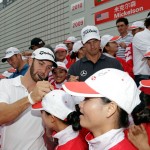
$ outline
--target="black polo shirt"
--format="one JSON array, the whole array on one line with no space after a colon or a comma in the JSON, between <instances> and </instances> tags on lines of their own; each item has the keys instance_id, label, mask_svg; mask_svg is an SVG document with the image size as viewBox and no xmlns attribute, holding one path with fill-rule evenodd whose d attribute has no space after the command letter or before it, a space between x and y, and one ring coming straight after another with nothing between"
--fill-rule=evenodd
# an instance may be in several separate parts
<instances>
[{"instance_id":1,"label":"black polo shirt","mask_svg":"<svg viewBox=\"0 0 150 150\"><path fill-rule=\"evenodd\" d=\"M70 68L68 72L68 74L76 76L79 76L79 81L84 81L93 74L98 71L105 68L115 68L120 70L124 70L123 69L119 61L114 58L111 58L102 54L98 61L95 63L94 63L86 58L86 57L83 58L74 63Z\"/></svg>"}]
</instances>

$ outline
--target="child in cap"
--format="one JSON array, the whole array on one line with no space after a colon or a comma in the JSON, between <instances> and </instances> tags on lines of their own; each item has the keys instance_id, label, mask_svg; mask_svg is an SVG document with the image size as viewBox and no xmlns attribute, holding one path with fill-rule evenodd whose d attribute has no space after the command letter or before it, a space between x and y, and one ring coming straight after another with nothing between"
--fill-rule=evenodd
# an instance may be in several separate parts
<instances>
[{"instance_id":1,"label":"child in cap","mask_svg":"<svg viewBox=\"0 0 150 150\"><path fill-rule=\"evenodd\" d=\"M75 112L75 104L72 98L72 96L61 90L54 90L50 92L43 98L41 103L39 105L38 103L32 106L33 109L39 109L41 110L42 118L43 121L46 126L47 127L52 130L54 131L53 136L53 138L57 138L58 140L58 146L55 148L58 150L87 150L88 147L86 142L83 137L79 132L78 130L80 129L79 120L79 116L77 112Z\"/></svg>"},{"instance_id":2,"label":"child in cap","mask_svg":"<svg viewBox=\"0 0 150 150\"><path fill-rule=\"evenodd\" d=\"M101 47L103 51L103 54L107 56L112 58L116 58L120 63L122 66L124 70L124 71L128 72L131 77L134 78L133 70L134 69L130 67L125 60L121 58L116 56L116 54L118 50L118 44L117 42L120 38L120 36L113 36L109 35L105 35L101 37Z\"/></svg>"},{"instance_id":3,"label":"child in cap","mask_svg":"<svg viewBox=\"0 0 150 150\"><path fill-rule=\"evenodd\" d=\"M128 115L132 114L134 122L135 124L149 121L150 116L147 112L147 115L144 115L145 106L141 102L139 96L139 91L133 79L125 72L116 69L110 68L106 68L108 69L103 69L95 73L91 76L84 82L66 82L63 86L64 90L68 93L75 96L81 96L85 97L85 100L79 104L81 113L80 118L80 125L92 131L88 135L87 133L86 139L89 145L89 149L100 150L100 149L105 150L134 150L136 149L128 140L124 135L124 128L128 127L129 123L128 119ZM140 119L145 118L145 121ZM141 113L139 116L139 111Z\"/></svg>"},{"instance_id":4,"label":"child in cap","mask_svg":"<svg viewBox=\"0 0 150 150\"><path fill-rule=\"evenodd\" d=\"M53 68L52 73L53 79L54 81L50 83L54 86L54 89L62 89L63 91L62 84L63 84L67 81L67 77L68 73L66 72L68 72L66 66L63 62L55 62L57 63L57 67L55 68Z\"/></svg>"},{"instance_id":5,"label":"child in cap","mask_svg":"<svg viewBox=\"0 0 150 150\"><path fill-rule=\"evenodd\" d=\"M72 64L73 63L76 61L72 61L69 56L69 58L68 59L67 53L68 49L65 44L60 44L56 45L56 46L54 50L55 55L56 57L56 61L62 62L65 63L66 67L69 68L70 68L70 67Z\"/></svg>"},{"instance_id":6,"label":"child in cap","mask_svg":"<svg viewBox=\"0 0 150 150\"><path fill-rule=\"evenodd\" d=\"M81 41L78 41L74 43L72 53L70 57L73 59L76 59L76 61L84 57L85 55L85 49Z\"/></svg>"}]
</instances>

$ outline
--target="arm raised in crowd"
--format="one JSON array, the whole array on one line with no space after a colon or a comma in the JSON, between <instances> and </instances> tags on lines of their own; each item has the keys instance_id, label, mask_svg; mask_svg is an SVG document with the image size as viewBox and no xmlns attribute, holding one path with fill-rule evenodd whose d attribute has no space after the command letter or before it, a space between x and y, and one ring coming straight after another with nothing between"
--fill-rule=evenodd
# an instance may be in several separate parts
<instances>
[{"instance_id":1,"label":"arm raised in crowd","mask_svg":"<svg viewBox=\"0 0 150 150\"><path fill-rule=\"evenodd\" d=\"M53 89L49 83L48 81L39 81L34 88L30 94L28 94L28 96L22 98L13 103L9 104L9 97L7 92L8 88L5 93L4 90L0 92L0 117L0 125L1 125L5 124L10 123L16 119L32 104L36 103L42 99L46 94L47 93ZM1 86L0 88L2 88Z\"/></svg>"}]
</instances>

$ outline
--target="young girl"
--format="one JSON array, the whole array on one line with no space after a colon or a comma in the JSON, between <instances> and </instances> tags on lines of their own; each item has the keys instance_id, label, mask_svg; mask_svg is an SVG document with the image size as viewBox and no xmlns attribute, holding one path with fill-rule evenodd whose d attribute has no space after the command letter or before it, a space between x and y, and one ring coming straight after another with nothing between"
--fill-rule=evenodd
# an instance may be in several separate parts
<instances>
[{"instance_id":1,"label":"young girl","mask_svg":"<svg viewBox=\"0 0 150 150\"><path fill-rule=\"evenodd\" d=\"M84 82L66 82L63 86L64 90L70 94L76 96L84 96L85 100L79 104L81 113L80 118L80 123L82 127L89 129L90 133L87 134L86 139L89 145L89 150L134 150L136 149L129 141L125 136L123 131L125 127L127 127L129 123L128 118L128 114L130 114L136 106L140 104L139 94L139 90L138 90L136 85L132 78L125 72L116 69L108 68L107 69L103 69L97 72L90 77Z\"/></svg>"},{"instance_id":2,"label":"young girl","mask_svg":"<svg viewBox=\"0 0 150 150\"><path fill-rule=\"evenodd\" d=\"M128 72L131 77L134 78L133 70L132 66L131 68L129 64L128 66L128 63L123 59L119 57L116 57L116 54L118 50L118 45L117 41L121 38L118 36L105 35L101 37L101 47L103 51L103 54L107 55L106 56L114 58L118 60L122 66L124 70L124 71Z\"/></svg>"},{"instance_id":3,"label":"young girl","mask_svg":"<svg viewBox=\"0 0 150 150\"><path fill-rule=\"evenodd\" d=\"M48 128L53 131L53 138L57 138L58 140L58 145L56 148L56 150L87 150L88 148L87 144L83 137L78 130L80 129L79 120L79 116L77 112L75 112L75 103L73 98L72 97L72 96L61 90L54 90L50 92L43 98L41 105L37 104L33 105L33 109L40 108L42 114L42 118L44 123L46 126Z\"/></svg>"},{"instance_id":4,"label":"young girl","mask_svg":"<svg viewBox=\"0 0 150 150\"><path fill-rule=\"evenodd\" d=\"M56 62L57 64L57 68L53 68L52 72L53 80L51 83L54 87L54 89L59 89L63 90L62 85L63 84L67 81L67 75L68 75L67 71L68 73L65 63L61 62Z\"/></svg>"}]
</instances>

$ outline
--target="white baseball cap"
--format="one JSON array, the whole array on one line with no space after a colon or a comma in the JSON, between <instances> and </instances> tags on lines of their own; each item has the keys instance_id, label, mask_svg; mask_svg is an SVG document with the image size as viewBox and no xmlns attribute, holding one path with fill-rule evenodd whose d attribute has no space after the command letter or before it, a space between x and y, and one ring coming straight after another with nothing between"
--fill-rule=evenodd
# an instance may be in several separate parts
<instances>
[{"instance_id":1,"label":"white baseball cap","mask_svg":"<svg viewBox=\"0 0 150 150\"><path fill-rule=\"evenodd\" d=\"M83 46L82 42L80 41L78 41L74 43L72 52L78 52L80 48L84 47Z\"/></svg>"},{"instance_id":2,"label":"white baseball cap","mask_svg":"<svg viewBox=\"0 0 150 150\"><path fill-rule=\"evenodd\" d=\"M146 94L150 95L150 80L141 80L140 83L139 89L145 93Z\"/></svg>"},{"instance_id":3,"label":"white baseball cap","mask_svg":"<svg viewBox=\"0 0 150 150\"><path fill-rule=\"evenodd\" d=\"M65 44L70 43L75 43L77 40L77 38L73 36L71 36L67 38L64 42Z\"/></svg>"},{"instance_id":4,"label":"white baseball cap","mask_svg":"<svg viewBox=\"0 0 150 150\"><path fill-rule=\"evenodd\" d=\"M65 44L60 44L56 45L56 46L54 50L55 54L57 51L65 50L66 52L68 49Z\"/></svg>"},{"instance_id":5,"label":"white baseball cap","mask_svg":"<svg viewBox=\"0 0 150 150\"><path fill-rule=\"evenodd\" d=\"M57 68L60 68L65 70L68 71L67 67L66 67L65 63L61 62L56 62L57 66ZM53 69L55 69L54 67Z\"/></svg>"},{"instance_id":6,"label":"white baseball cap","mask_svg":"<svg viewBox=\"0 0 150 150\"><path fill-rule=\"evenodd\" d=\"M53 66L56 67L57 67L57 65L55 61L55 56L53 52L49 49L44 47L40 48L39 48L35 50L32 54L31 58L34 58L40 60L48 60L52 62L53 62Z\"/></svg>"},{"instance_id":7,"label":"white baseball cap","mask_svg":"<svg viewBox=\"0 0 150 150\"><path fill-rule=\"evenodd\" d=\"M140 102L139 94L140 92L136 85L134 81L126 72L116 69L110 68L106 68L108 69L103 69L95 73L83 82L65 82L63 86L64 90L68 93L75 96L92 97L105 97L117 103L118 106L124 110L130 115L133 110Z\"/></svg>"},{"instance_id":8,"label":"white baseball cap","mask_svg":"<svg viewBox=\"0 0 150 150\"><path fill-rule=\"evenodd\" d=\"M11 47L7 49L5 53L5 57L2 58L2 62L4 62L9 58L16 54L19 54L20 52L18 49L14 47Z\"/></svg>"},{"instance_id":9,"label":"white baseball cap","mask_svg":"<svg viewBox=\"0 0 150 150\"><path fill-rule=\"evenodd\" d=\"M144 23L143 21L137 21L133 23L128 29L129 30L137 29L138 28L145 28Z\"/></svg>"},{"instance_id":10,"label":"white baseball cap","mask_svg":"<svg viewBox=\"0 0 150 150\"><path fill-rule=\"evenodd\" d=\"M74 111L75 111L75 104L73 100L71 95L67 94L65 91L61 90L52 90L54 91L50 91L48 94L47 93L44 97L41 102L37 103L33 105L32 104L32 109L40 110L44 110L52 115L53 115L62 120L65 120L67 118L68 114L69 114Z\"/></svg>"},{"instance_id":11,"label":"white baseball cap","mask_svg":"<svg viewBox=\"0 0 150 150\"><path fill-rule=\"evenodd\" d=\"M101 37L101 48L103 49L106 45L108 42L113 42L118 40L122 37L118 36L105 35Z\"/></svg>"},{"instance_id":12,"label":"white baseball cap","mask_svg":"<svg viewBox=\"0 0 150 150\"><path fill-rule=\"evenodd\" d=\"M85 27L81 30L81 36L83 44L85 44L88 40L93 39L95 39L100 40L100 36L98 28L95 26L89 26L89 25Z\"/></svg>"}]
</instances>

